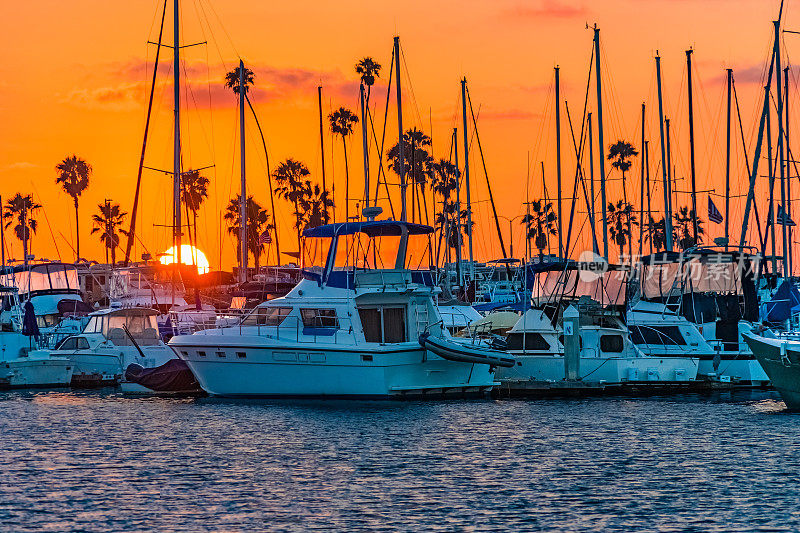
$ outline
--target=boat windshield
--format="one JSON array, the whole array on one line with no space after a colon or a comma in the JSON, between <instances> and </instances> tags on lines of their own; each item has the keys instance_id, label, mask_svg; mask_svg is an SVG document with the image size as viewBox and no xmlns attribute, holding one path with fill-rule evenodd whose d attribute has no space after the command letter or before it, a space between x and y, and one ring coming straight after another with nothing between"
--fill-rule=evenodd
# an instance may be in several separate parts
<instances>
[{"instance_id":1,"label":"boat windshield","mask_svg":"<svg viewBox=\"0 0 800 533\"><path fill-rule=\"evenodd\" d=\"M119 339L123 341L128 337L124 331L123 326L127 328L132 336L138 340L140 338L157 338L157 324L155 315L141 311L134 310L130 310L123 313L92 316L84 330L84 333L99 333L108 339L112 340Z\"/></svg>"},{"instance_id":2,"label":"boat windshield","mask_svg":"<svg viewBox=\"0 0 800 533\"><path fill-rule=\"evenodd\" d=\"M642 294L645 298L662 298L670 294L673 288L680 290L685 294L696 293L743 294L743 288L741 279L745 266L737 261L731 261L728 257L708 256L692 257L683 263L673 262L643 264L640 275L640 283Z\"/></svg>"},{"instance_id":3,"label":"boat windshield","mask_svg":"<svg viewBox=\"0 0 800 533\"><path fill-rule=\"evenodd\" d=\"M57 263L51 264L43 264L31 266L29 270L14 273L14 284L19 290L20 294L46 291L67 291L71 292L80 290L77 270L76 266Z\"/></svg>"},{"instance_id":4,"label":"boat windshield","mask_svg":"<svg viewBox=\"0 0 800 533\"><path fill-rule=\"evenodd\" d=\"M352 235L344 235L339 237L333 269L394 269L400 249L401 237L392 235L376 236L369 236L363 233L356 233ZM428 270L432 262L430 252L433 238L429 235L409 235L405 261L403 268L414 270ZM306 265L324 267L326 261L331 239L310 237L306 241L304 248Z\"/></svg>"},{"instance_id":5,"label":"boat windshield","mask_svg":"<svg viewBox=\"0 0 800 533\"><path fill-rule=\"evenodd\" d=\"M537 272L532 295L533 301L538 304L556 301L561 298L570 299L578 299L585 296L603 305L623 305L625 301L628 275L626 270L612 270L601 273L596 273L584 270L558 270L558 271Z\"/></svg>"}]
</instances>

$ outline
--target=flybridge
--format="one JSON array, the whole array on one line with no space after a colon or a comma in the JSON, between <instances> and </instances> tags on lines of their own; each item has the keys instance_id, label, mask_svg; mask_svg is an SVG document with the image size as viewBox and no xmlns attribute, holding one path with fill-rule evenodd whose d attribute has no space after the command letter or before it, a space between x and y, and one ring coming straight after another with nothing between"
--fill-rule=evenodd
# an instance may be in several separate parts
<instances>
[{"instance_id":1,"label":"flybridge","mask_svg":"<svg viewBox=\"0 0 800 533\"><path fill-rule=\"evenodd\" d=\"M304 271L304 276L309 279L314 279L321 285L327 285L350 288L354 287L355 282L353 278L355 270L388 270L378 267L380 253L378 243L372 241L363 248L352 243L347 245L351 247L344 256L345 263L337 266L337 257L339 250L339 237L360 234L364 234L370 239L386 237L399 237L399 243L393 258L393 267L389 269L404 275L404 279L410 275L409 281L432 286L434 281L428 272L427 278L419 272L408 270L406 266L409 236L427 236L433 233L433 228L427 225L387 220L385 221L370 221L330 224L306 229L303 233L305 237L331 239L324 268L321 273Z\"/></svg>"},{"instance_id":2,"label":"flybridge","mask_svg":"<svg viewBox=\"0 0 800 533\"><path fill-rule=\"evenodd\" d=\"M364 233L370 237L383 236L402 236L404 233L410 235L423 235L433 233L433 228L426 225L397 221L386 220L388 221L374 221L339 223L330 224L306 229L303 233L305 237L328 238L344 235L352 235L358 233Z\"/></svg>"}]
</instances>

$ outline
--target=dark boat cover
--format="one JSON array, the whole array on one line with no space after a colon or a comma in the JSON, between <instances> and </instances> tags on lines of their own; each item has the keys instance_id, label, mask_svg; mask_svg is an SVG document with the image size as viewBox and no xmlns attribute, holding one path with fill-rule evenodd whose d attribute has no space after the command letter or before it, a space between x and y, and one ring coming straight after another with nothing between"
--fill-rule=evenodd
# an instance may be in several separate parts
<instances>
[{"instance_id":1,"label":"dark boat cover","mask_svg":"<svg viewBox=\"0 0 800 533\"><path fill-rule=\"evenodd\" d=\"M151 368L146 368L134 363L129 365L125 372L125 380L144 386L156 392L200 392L201 388L193 374L184 361L176 358L168 361L159 367Z\"/></svg>"}]
</instances>

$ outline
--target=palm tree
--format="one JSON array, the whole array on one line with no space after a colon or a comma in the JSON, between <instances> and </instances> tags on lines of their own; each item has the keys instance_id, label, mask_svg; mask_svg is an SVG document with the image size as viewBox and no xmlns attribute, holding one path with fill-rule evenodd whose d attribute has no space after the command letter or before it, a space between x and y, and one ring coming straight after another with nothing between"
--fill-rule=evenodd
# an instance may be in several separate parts
<instances>
[{"instance_id":1,"label":"palm tree","mask_svg":"<svg viewBox=\"0 0 800 533\"><path fill-rule=\"evenodd\" d=\"M197 214L203 202L208 196L208 191L209 179L203 176L196 170L186 172L182 175L181 184L181 199L187 210L192 212L194 231L194 236L193 243L197 247Z\"/></svg>"},{"instance_id":2,"label":"palm tree","mask_svg":"<svg viewBox=\"0 0 800 533\"><path fill-rule=\"evenodd\" d=\"M330 219L329 208L333 207L333 203L329 196L329 192L321 188L319 184L312 185L310 181L306 181L306 190L308 194L300 201L301 206L304 212L304 228L311 228L323 225L329 223Z\"/></svg>"},{"instance_id":3,"label":"palm tree","mask_svg":"<svg viewBox=\"0 0 800 533\"><path fill-rule=\"evenodd\" d=\"M264 244L261 238L263 233L274 229L274 225L269 222L271 215L254 200L252 196L248 196L245 207L247 220L247 250L253 257L256 271L260 270L260 258L264 250ZM228 234L237 237L237 257L241 252L240 232L241 224L240 208L241 194L231 199L223 216L228 225Z\"/></svg>"},{"instance_id":4,"label":"palm tree","mask_svg":"<svg viewBox=\"0 0 800 533\"><path fill-rule=\"evenodd\" d=\"M19 192L8 201L4 207L3 220L8 219L4 226L7 228L16 223L13 229L16 237L23 243L23 261L27 266L28 256L28 244L31 237L31 233L35 234L38 227L38 223L34 216L36 212L43 206L33 201L32 195L27 195L23 196Z\"/></svg>"},{"instance_id":5,"label":"palm tree","mask_svg":"<svg viewBox=\"0 0 800 533\"><path fill-rule=\"evenodd\" d=\"M653 250L658 251L666 249L666 242L665 219L664 217L655 221L651 215L649 218L649 229L645 235L644 239L652 243Z\"/></svg>"},{"instance_id":6,"label":"palm tree","mask_svg":"<svg viewBox=\"0 0 800 533\"><path fill-rule=\"evenodd\" d=\"M673 214L674 223L673 228L673 238L680 248L684 250L696 246L702 242L702 234L704 236L703 221L696 216L694 211L685 206L679 208L678 212ZM696 242L693 235L695 220L697 225L697 232L698 238Z\"/></svg>"},{"instance_id":7,"label":"palm tree","mask_svg":"<svg viewBox=\"0 0 800 533\"><path fill-rule=\"evenodd\" d=\"M329 115L330 128L333 133L341 136L343 145L346 175L345 194L345 222L349 217L349 174L348 163L345 138L349 135L353 133L353 125L359 122L359 117L344 107L341 107Z\"/></svg>"},{"instance_id":8,"label":"palm tree","mask_svg":"<svg viewBox=\"0 0 800 533\"><path fill-rule=\"evenodd\" d=\"M612 167L621 171L622 175L623 201L628 205L627 188L626 188L625 173L631 168L631 164L630 158L638 155L638 152L631 143L621 140L619 140L609 147L608 160L613 160ZM628 237L629 251L629 255L632 255L632 238ZM631 227L629 223L627 230L629 236L632 235Z\"/></svg>"},{"instance_id":9,"label":"palm tree","mask_svg":"<svg viewBox=\"0 0 800 533\"><path fill-rule=\"evenodd\" d=\"M285 161L280 163L271 175L276 181L276 187L275 191L279 196L292 203L294 207L295 227L297 233L298 253L301 251L301 232L303 225L304 212L301 208L301 202L309 196L309 181L304 181L306 177L311 176L308 168L301 162L290 158Z\"/></svg>"},{"instance_id":10,"label":"palm tree","mask_svg":"<svg viewBox=\"0 0 800 533\"><path fill-rule=\"evenodd\" d=\"M92 215L92 220L94 224L91 234L99 233L99 237L106 250L106 263L108 263L109 249L111 256L111 264L116 265L116 257L115 253L120 243L120 239L119 234L128 235L127 231L123 229L117 229L123 224L127 213L121 211L119 204L114 204L107 202L98 205L99 214Z\"/></svg>"},{"instance_id":11,"label":"palm tree","mask_svg":"<svg viewBox=\"0 0 800 533\"><path fill-rule=\"evenodd\" d=\"M630 242L631 238L631 225L638 225L632 205L621 200L619 200L616 205L610 201L608 205L608 211L606 219L612 239L619 247L619 257L621 262L624 253L624 246Z\"/></svg>"},{"instance_id":12,"label":"palm tree","mask_svg":"<svg viewBox=\"0 0 800 533\"><path fill-rule=\"evenodd\" d=\"M425 212L427 212L427 205L425 193L425 188L428 176L432 174L431 168L434 163L433 159L425 148L431 145L431 138L419 129L413 128L406 131L403 135L403 151L404 165L399 160L399 142L391 147L387 153L387 158L389 162L389 168L399 175L403 169L412 186L412 195L419 185ZM414 201L412 196L412 218L413 218Z\"/></svg>"},{"instance_id":13,"label":"palm tree","mask_svg":"<svg viewBox=\"0 0 800 533\"><path fill-rule=\"evenodd\" d=\"M237 96L239 93L240 69L238 66L226 74L225 79L225 86L233 91ZM244 91L246 95L249 91L249 87L254 85L254 75L253 71L246 67L244 69Z\"/></svg>"},{"instance_id":14,"label":"palm tree","mask_svg":"<svg viewBox=\"0 0 800 533\"><path fill-rule=\"evenodd\" d=\"M366 102L368 107L368 105L371 88L374 84L380 73L382 66L370 57L368 55L357 62L355 66L355 72L361 76L361 81L367 88Z\"/></svg>"},{"instance_id":15,"label":"palm tree","mask_svg":"<svg viewBox=\"0 0 800 533\"><path fill-rule=\"evenodd\" d=\"M553 203L542 200L538 200L531 203L531 213L526 214L522 219L521 224L525 224L528 229L527 239L534 239L534 245L539 251L540 260L543 260L543 250L548 247L549 240L549 236L554 236L558 234L556 225L557 217L553 210Z\"/></svg>"},{"instance_id":16,"label":"palm tree","mask_svg":"<svg viewBox=\"0 0 800 533\"><path fill-rule=\"evenodd\" d=\"M455 164L444 159L430 163L430 172L431 188L434 194L439 194L444 199L449 198L451 193L456 190L458 183L458 169Z\"/></svg>"},{"instance_id":17,"label":"palm tree","mask_svg":"<svg viewBox=\"0 0 800 533\"><path fill-rule=\"evenodd\" d=\"M79 197L88 186L92 168L90 164L83 159L73 154L67 157L55 167L57 174L56 183L61 185L65 192L73 199L75 211L76 231L76 260L80 260L80 250L78 208L78 201Z\"/></svg>"}]
</instances>

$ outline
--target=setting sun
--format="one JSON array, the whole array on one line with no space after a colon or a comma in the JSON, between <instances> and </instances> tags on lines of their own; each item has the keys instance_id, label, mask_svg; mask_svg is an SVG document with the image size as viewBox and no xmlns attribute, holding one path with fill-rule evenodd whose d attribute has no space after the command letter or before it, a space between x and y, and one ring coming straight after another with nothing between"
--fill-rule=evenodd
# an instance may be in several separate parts
<instances>
[{"instance_id":1,"label":"setting sun","mask_svg":"<svg viewBox=\"0 0 800 533\"><path fill-rule=\"evenodd\" d=\"M181 263L188 265L196 265L200 275L210 271L210 265L206 256L201 250L188 244L181 245ZM160 262L165 265L169 265L176 261L176 252L175 247L171 247L160 255Z\"/></svg>"}]
</instances>

